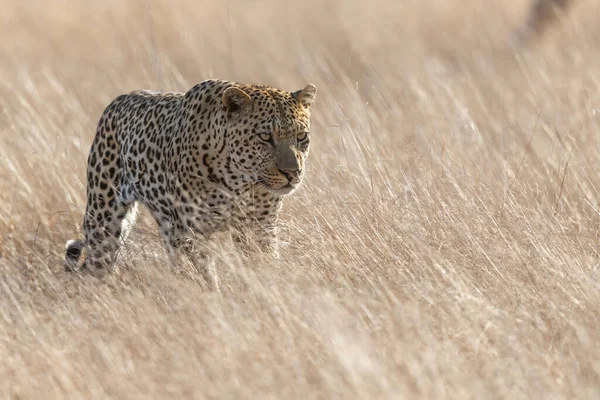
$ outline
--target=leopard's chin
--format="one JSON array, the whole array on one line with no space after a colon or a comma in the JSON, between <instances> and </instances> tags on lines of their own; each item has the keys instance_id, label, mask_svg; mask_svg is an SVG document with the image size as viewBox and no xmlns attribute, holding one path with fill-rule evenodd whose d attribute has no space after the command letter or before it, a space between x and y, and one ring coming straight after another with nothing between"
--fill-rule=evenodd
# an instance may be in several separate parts
<instances>
[{"instance_id":1,"label":"leopard's chin","mask_svg":"<svg viewBox=\"0 0 600 400\"><path fill-rule=\"evenodd\" d=\"M289 184L285 186L277 189L272 189L272 190L275 194L282 195L286 195L290 194L295 191L297 187L296 185Z\"/></svg>"},{"instance_id":2,"label":"leopard's chin","mask_svg":"<svg viewBox=\"0 0 600 400\"><path fill-rule=\"evenodd\" d=\"M300 184L300 182L288 182L283 184L275 185L264 178L259 179L259 183L270 191L274 194L279 196L288 195L296 190Z\"/></svg>"},{"instance_id":3,"label":"leopard's chin","mask_svg":"<svg viewBox=\"0 0 600 400\"><path fill-rule=\"evenodd\" d=\"M274 188L276 187L268 187L269 190L274 194L280 196L288 195L290 194L297 189L298 185L296 184L288 183L288 184L281 186Z\"/></svg>"}]
</instances>

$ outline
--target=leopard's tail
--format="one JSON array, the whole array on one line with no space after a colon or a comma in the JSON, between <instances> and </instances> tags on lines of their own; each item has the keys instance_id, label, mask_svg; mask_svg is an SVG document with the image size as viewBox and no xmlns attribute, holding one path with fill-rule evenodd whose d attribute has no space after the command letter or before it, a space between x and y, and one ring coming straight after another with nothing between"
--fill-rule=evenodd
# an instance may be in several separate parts
<instances>
[{"instance_id":1,"label":"leopard's tail","mask_svg":"<svg viewBox=\"0 0 600 400\"><path fill-rule=\"evenodd\" d=\"M68 271L75 271L81 269L83 262L82 255L85 248L85 242L82 240L68 240L65 246L66 251L65 258L65 269Z\"/></svg>"}]
</instances>

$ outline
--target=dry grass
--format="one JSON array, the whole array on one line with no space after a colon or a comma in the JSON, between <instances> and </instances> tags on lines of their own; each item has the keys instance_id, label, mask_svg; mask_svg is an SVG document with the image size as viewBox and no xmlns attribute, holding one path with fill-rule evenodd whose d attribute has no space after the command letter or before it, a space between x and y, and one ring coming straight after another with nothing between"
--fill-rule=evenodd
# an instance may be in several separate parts
<instances>
[{"instance_id":1,"label":"dry grass","mask_svg":"<svg viewBox=\"0 0 600 400\"><path fill-rule=\"evenodd\" d=\"M598 1L584 1L536 47L516 53L505 44L526 7L524 1L444 0L395 2L390 0L281 2L275 0L194 2L48 1L0 1L0 71L0 398L341 398L600 398L600 273L599 266L600 70ZM170 269L151 220L145 215L120 263L124 274L101 281L67 275L61 268L65 240L79 237L85 202L85 160L102 107L120 93L141 88L184 90L207 77L268 84L293 91L312 81L320 90L314 111L313 144L306 185L286 203L283 260L246 259L225 245L217 253L223 297L204 291L195 273Z\"/></svg>"}]
</instances>

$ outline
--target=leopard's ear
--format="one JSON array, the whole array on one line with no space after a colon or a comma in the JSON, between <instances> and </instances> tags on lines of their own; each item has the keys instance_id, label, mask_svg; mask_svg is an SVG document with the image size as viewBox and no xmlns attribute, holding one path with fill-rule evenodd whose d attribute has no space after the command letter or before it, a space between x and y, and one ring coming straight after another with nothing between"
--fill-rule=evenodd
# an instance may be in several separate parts
<instances>
[{"instance_id":1,"label":"leopard's ear","mask_svg":"<svg viewBox=\"0 0 600 400\"><path fill-rule=\"evenodd\" d=\"M251 107L253 101L248 94L239 88L235 87L228 87L224 92L222 96L222 101L225 106L227 110L228 114L233 114L242 112Z\"/></svg>"},{"instance_id":2,"label":"leopard's ear","mask_svg":"<svg viewBox=\"0 0 600 400\"><path fill-rule=\"evenodd\" d=\"M297 100L300 104L306 107L310 107L313 103L316 97L317 90L314 84L308 84L305 88L292 93L293 98Z\"/></svg>"}]
</instances>

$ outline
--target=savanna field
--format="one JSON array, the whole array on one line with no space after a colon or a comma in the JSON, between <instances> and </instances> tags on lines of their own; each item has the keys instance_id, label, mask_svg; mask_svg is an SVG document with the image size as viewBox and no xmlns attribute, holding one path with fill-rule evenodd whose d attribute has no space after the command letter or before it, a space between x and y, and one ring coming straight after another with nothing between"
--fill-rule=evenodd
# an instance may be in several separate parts
<instances>
[{"instance_id":1,"label":"savanna field","mask_svg":"<svg viewBox=\"0 0 600 400\"><path fill-rule=\"evenodd\" d=\"M600 397L600 0L581 0L538 41L522 47L513 46L510 35L525 18L528 1L459 0L279 1L0 1L0 399L151 398L310 399L590 399ZM193 266L171 267L153 219L145 211L118 263L120 274L102 279L63 271L65 241L82 237L87 154L103 107L120 94L138 89L184 91L208 77L265 84L294 92L312 81L319 91L312 109L311 150L305 184L287 200L283 210L282 256L278 261L263 255L243 255L226 239L212 243L222 292L207 291Z\"/></svg>"}]
</instances>

